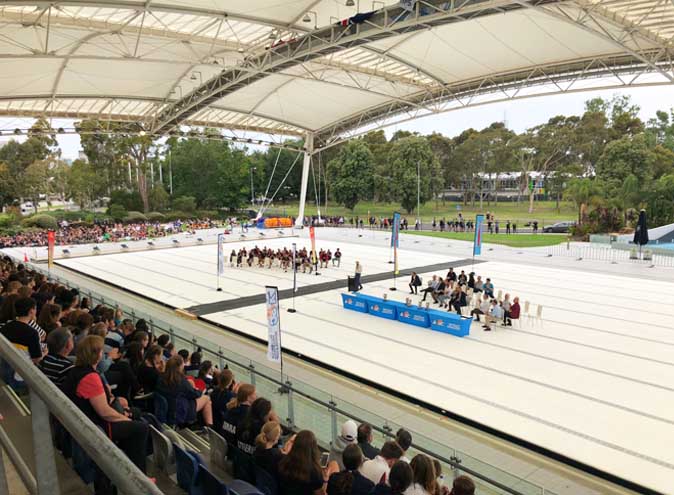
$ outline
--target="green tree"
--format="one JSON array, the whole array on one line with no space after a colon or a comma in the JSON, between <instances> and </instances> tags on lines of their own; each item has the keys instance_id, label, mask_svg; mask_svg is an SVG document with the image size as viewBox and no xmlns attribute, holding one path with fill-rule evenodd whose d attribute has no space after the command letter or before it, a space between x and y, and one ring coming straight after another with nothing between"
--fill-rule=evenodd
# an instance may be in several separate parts
<instances>
[{"instance_id":1,"label":"green tree","mask_svg":"<svg viewBox=\"0 0 674 495\"><path fill-rule=\"evenodd\" d=\"M392 183L395 195L400 201L401 206L405 209L408 214L416 208L418 199L420 204L425 204L431 197L431 181L437 181L442 182L442 176L437 159L433 154L428 141L422 137L414 136L400 139L392 144L389 154L389 160L392 173Z\"/></svg>"},{"instance_id":2,"label":"green tree","mask_svg":"<svg viewBox=\"0 0 674 495\"><path fill-rule=\"evenodd\" d=\"M674 223L674 174L666 175L659 178L648 191L647 196L647 207L649 214L649 222L654 225L664 225Z\"/></svg>"},{"instance_id":3,"label":"green tree","mask_svg":"<svg viewBox=\"0 0 674 495\"><path fill-rule=\"evenodd\" d=\"M75 202L83 209L90 205L95 198L97 181L97 176L95 168L87 161L78 159L74 161L70 168L68 179L68 192L71 199Z\"/></svg>"},{"instance_id":4,"label":"green tree","mask_svg":"<svg viewBox=\"0 0 674 495\"><path fill-rule=\"evenodd\" d=\"M360 140L353 140L346 143L341 149L339 153L328 165L329 174L332 179L332 193L336 201L352 211L357 203L362 199L371 197L373 185L373 171L374 167L372 153L364 142Z\"/></svg>"},{"instance_id":5,"label":"green tree","mask_svg":"<svg viewBox=\"0 0 674 495\"><path fill-rule=\"evenodd\" d=\"M596 166L596 177L605 184L605 192L608 198L618 197L623 183L629 175L634 175L638 180L641 188L646 188L652 177L655 157L648 145L644 133L634 136L626 136L607 144L603 153Z\"/></svg>"},{"instance_id":6,"label":"green tree","mask_svg":"<svg viewBox=\"0 0 674 495\"><path fill-rule=\"evenodd\" d=\"M591 206L596 206L602 203L602 191L598 183L594 180L587 178L576 178L569 181L564 193L566 198L574 202L578 211L578 225L582 225L587 221L588 209Z\"/></svg>"},{"instance_id":7,"label":"green tree","mask_svg":"<svg viewBox=\"0 0 674 495\"><path fill-rule=\"evenodd\" d=\"M170 200L169 196L163 186L157 184L150 190L149 197L149 204L152 211L162 211L166 209L169 204Z\"/></svg>"},{"instance_id":8,"label":"green tree","mask_svg":"<svg viewBox=\"0 0 674 495\"><path fill-rule=\"evenodd\" d=\"M21 179L21 187L22 197L32 200L36 214L40 195L47 195L49 191L49 163L44 160L35 162L27 167Z\"/></svg>"},{"instance_id":9,"label":"green tree","mask_svg":"<svg viewBox=\"0 0 674 495\"><path fill-rule=\"evenodd\" d=\"M637 207L641 196L641 185L638 178L634 175L630 173L625 179L621 186L619 193L620 208L623 212L623 223L627 223L629 209Z\"/></svg>"}]
</instances>

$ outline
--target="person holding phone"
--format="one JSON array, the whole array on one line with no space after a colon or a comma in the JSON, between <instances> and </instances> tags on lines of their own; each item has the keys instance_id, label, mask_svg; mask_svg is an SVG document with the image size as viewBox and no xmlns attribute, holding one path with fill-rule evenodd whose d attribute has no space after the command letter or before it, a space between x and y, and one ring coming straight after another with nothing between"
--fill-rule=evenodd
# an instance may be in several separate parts
<instances>
[{"instance_id":1,"label":"person holding phone","mask_svg":"<svg viewBox=\"0 0 674 495\"><path fill-rule=\"evenodd\" d=\"M336 462L327 462L327 457L322 460L315 435L310 430L302 430L296 436L292 448L286 456L279 462L280 495L325 495L326 483L332 473L339 471ZM326 467L320 467L323 461Z\"/></svg>"}]
</instances>

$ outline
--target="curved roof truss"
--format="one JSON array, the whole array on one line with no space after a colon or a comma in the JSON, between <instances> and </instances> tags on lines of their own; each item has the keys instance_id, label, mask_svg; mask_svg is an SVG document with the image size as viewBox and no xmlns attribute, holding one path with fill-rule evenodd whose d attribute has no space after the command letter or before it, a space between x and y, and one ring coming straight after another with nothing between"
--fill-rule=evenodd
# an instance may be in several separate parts
<instances>
[{"instance_id":1,"label":"curved roof truss","mask_svg":"<svg viewBox=\"0 0 674 495\"><path fill-rule=\"evenodd\" d=\"M138 122L149 132L161 134L183 125L211 127L292 136L313 133L318 150L368 129L490 101L602 88L674 83L671 58L674 32L674 4L669 0L419 0L410 12L393 0L363 2L361 10L378 9L355 20L356 7L346 7L343 0L298 0L280 3L275 0L1 0L0 9L0 103L0 115L65 117Z\"/></svg>"}]
</instances>

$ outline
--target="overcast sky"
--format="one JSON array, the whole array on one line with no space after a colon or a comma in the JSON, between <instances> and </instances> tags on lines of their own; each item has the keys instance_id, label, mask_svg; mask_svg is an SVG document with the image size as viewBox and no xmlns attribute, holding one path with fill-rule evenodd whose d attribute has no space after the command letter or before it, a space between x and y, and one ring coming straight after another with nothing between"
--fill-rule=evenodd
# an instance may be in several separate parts
<instances>
[{"instance_id":1,"label":"overcast sky","mask_svg":"<svg viewBox=\"0 0 674 495\"><path fill-rule=\"evenodd\" d=\"M631 96L634 103L641 107L641 118L645 121L654 116L657 109L669 111L674 105L674 86L664 87L636 88L631 90L591 92L541 97L487 105L445 113L386 128L388 136L400 129L427 134L438 132L451 137L457 135L467 128L481 129L496 121L506 121L508 127L518 132L546 121L553 116L561 114L567 115L582 114L586 100L599 96L609 99L616 94L626 94ZM75 135L65 135L57 137L63 153L63 158L76 159L80 148L79 138ZM26 119L0 118L0 129L5 131L17 128L26 128L30 126L31 121ZM54 120L53 127L72 127L72 121ZM4 136L0 138L0 144L6 142L9 138Z\"/></svg>"}]
</instances>

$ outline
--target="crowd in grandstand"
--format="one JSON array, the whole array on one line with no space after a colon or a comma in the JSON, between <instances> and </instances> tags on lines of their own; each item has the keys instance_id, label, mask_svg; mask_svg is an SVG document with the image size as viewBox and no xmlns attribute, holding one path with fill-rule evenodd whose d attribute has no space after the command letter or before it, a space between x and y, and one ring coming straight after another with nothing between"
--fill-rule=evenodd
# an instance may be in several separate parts
<instances>
[{"instance_id":1,"label":"crowd in grandstand","mask_svg":"<svg viewBox=\"0 0 674 495\"><path fill-rule=\"evenodd\" d=\"M55 240L57 245L69 245L95 243L142 240L152 237L160 237L186 231L193 232L199 229L204 229L216 227L216 223L209 219L198 220L166 222L148 222L132 223L98 222L92 225L86 224L62 222L55 232ZM0 248L17 247L31 247L46 246L48 242L48 230L31 230L12 235L0 236Z\"/></svg>"},{"instance_id":2,"label":"crowd in grandstand","mask_svg":"<svg viewBox=\"0 0 674 495\"><path fill-rule=\"evenodd\" d=\"M292 269L293 257L292 250L286 247L274 249L264 246L260 249L256 244L255 247L249 250L244 247L238 250L232 249L229 258L230 267L244 267L242 266L265 268L271 269L275 265L286 271ZM320 249L314 258L313 253L304 247L296 251L295 262L295 270L299 271L301 267L303 273L309 272L310 273L319 268L328 268L330 265L339 267L341 262L342 253L338 247L333 254L330 249Z\"/></svg>"},{"instance_id":3,"label":"crowd in grandstand","mask_svg":"<svg viewBox=\"0 0 674 495\"><path fill-rule=\"evenodd\" d=\"M426 288L419 290L423 283L418 274L412 272L409 284L410 293L418 295L420 291L423 295L419 302L420 306L426 302L426 298L430 295L434 303L445 309L449 312L454 311L458 314L462 314L462 308L470 307L471 300L475 299L476 303L470 314L479 322L480 315L484 317L483 329L491 332L491 325L500 321L505 326L512 326L512 321L520 318L519 296L512 299L509 294L495 296L494 285L489 277L483 280L482 275L477 275L473 272L466 274L464 270L457 274L451 267L446 276L433 275Z\"/></svg>"},{"instance_id":4,"label":"crowd in grandstand","mask_svg":"<svg viewBox=\"0 0 674 495\"><path fill-rule=\"evenodd\" d=\"M281 495L403 495L472 495L476 489L471 479L463 476L454 479L452 491L443 485L440 464L421 453L408 460L406 453L412 445L412 434L402 429L379 449L372 445L373 431L370 425L346 421L328 453L322 455L314 433L308 430L295 432L283 425L268 399L258 396L254 384L238 382L230 369L219 370L213 362L203 359L200 351L178 350L166 335L155 335L145 321L125 319L120 311L103 305L91 306L91 302L74 290L52 282L5 257L0 263L0 324L0 333L37 365L92 422L101 427L139 469L146 472L149 425L157 423L157 399L165 406L163 422L180 427L210 428L225 437L231 451L241 452L275 481ZM19 392L23 386L22 378L3 361L2 378ZM55 442L60 449L68 435L54 419ZM96 493L104 493L109 481L98 471ZM148 405L147 394L153 394L153 405Z\"/></svg>"}]
</instances>

